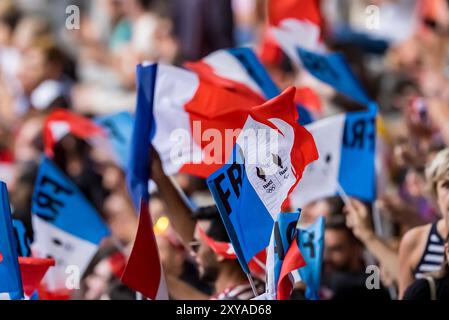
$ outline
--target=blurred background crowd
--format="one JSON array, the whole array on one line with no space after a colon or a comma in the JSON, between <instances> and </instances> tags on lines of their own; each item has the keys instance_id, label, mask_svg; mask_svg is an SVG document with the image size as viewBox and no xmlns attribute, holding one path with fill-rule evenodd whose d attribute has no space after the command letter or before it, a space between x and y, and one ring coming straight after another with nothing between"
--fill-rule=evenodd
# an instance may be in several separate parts
<instances>
[{"instance_id":1,"label":"blurred background crowd","mask_svg":"<svg viewBox=\"0 0 449 320\"><path fill-rule=\"evenodd\" d=\"M90 117L121 111L134 111L136 94L135 65L144 60L159 61L180 66L187 61L195 61L218 49L246 45L252 46L280 89L292 86L311 86L317 93L317 104L322 116L338 112L358 110L362 107L343 97L295 67L267 35L266 0L1 0L0 5L0 176L8 185L14 216L24 221L32 238L30 204L36 172L43 149L42 130L46 116L57 106ZM378 176L381 187L375 206L379 213L379 221L373 221L370 208L354 199L352 207L346 207L339 197L319 200L303 208L301 223L309 224L321 215L327 217L322 285L322 299L346 299L357 297L399 298L413 281L418 268L425 263L425 253L432 255L430 241L443 248L448 235L449 201L440 193L449 188L449 154L442 152L449 144L449 5L443 0L328 0L320 2L325 22L324 42L328 48L345 54L352 68L373 99L378 102L382 119L382 166ZM121 284L119 278L126 260L120 252L132 246L139 220L127 195L123 170L83 140L68 135L55 146L55 162L80 188L111 228L115 241L105 241L82 277L81 288L73 297L80 299L136 299L135 293ZM214 288L203 277L206 273L183 245L173 228L164 195L155 192L151 197L150 209L170 295L173 299L206 298L214 293ZM176 180L192 203L199 207L212 205L213 201L203 180L179 174ZM366 265L380 265L382 290L366 290ZM70 31L66 24L68 5L76 5L80 10L80 26ZM370 4L380 8L381 19L378 27L368 29L366 21ZM220 259L204 268L213 279L213 268L219 268ZM301 300L303 287L299 284L293 297ZM429 259L440 266L444 255ZM428 167L437 153L439 158L433 169Z\"/></svg>"}]
</instances>

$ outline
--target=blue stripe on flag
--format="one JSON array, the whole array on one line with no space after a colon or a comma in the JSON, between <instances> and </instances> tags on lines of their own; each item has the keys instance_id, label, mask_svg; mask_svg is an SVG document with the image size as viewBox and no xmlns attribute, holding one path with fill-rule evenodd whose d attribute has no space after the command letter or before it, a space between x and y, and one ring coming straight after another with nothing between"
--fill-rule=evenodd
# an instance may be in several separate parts
<instances>
[{"instance_id":1,"label":"blue stripe on flag","mask_svg":"<svg viewBox=\"0 0 449 320\"><path fill-rule=\"evenodd\" d=\"M228 49L228 52L234 56L242 65L246 70L251 77L263 91L264 95L267 100L271 99L279 95L280 91L268 73L251 48L243 47L238 48L234 48Z\"/></svg>"},{"instance_id":2,"label":"blue stripe on flag","mask_svg":"<svg viewBox=\"0 0 449 320\"><path fill-rule=\"evenodd\" d=\"M32 199L32 213L58 228L77 237L98 245L102 239L110 234L109 230L94 207L89 202L74 183L50 160L44 156L41 162L36 180L35 187Z\"/></svg>"},{"instance_id":3,"label":"blue stripe on flag","mask_svg":"<svg viewBox=\"0 0 449 320\"><path fill-rule=\"evenodd\" d=\"M325 218L321 216L311 225L306 228L300 228L299 230L298 245L303 256L306 262L306 265L298 270L302 280L307 285L306 294L306 298L310 300L319 300L319 291L321 279L321 273L323 256L324 244Z\"/></svg>"},{"instance_id":4,"label":"blue stripe on flag","mask_svg":"<svg viewBox=\"0 0 449 320\"><path fill-rule=\"evenodd\" d=\"M126 169L129 162L131 139L132 132L134 121L132 115L128 112L122 112L114 114L97 118L96 121L98 124L107 129L108 133L108 136L117 157L122 168Z\"/></svg>"},{"instance_id":5,"label":"blue stripe on flag","mask_svg":"<svg viewBox=\"0 0 449 320\"><path fill-rule=\"evenodd\" d=\"M128 186L135 208L139 208L141 199L149 201L148 184L150 173L149 154L150 141L156 130L156 126L153 114L153 107L157 70L157 63L149 66L137 65L137 101L134 126L132 135L131 150L128 173L127 178Z\"/></svg>"},{"instance_id":6,"label":"blue stripe on flag","mask_svg":"<svg viewBox=\"0 0 449 320\"><path fill-rule=\"evenodd\" d=\"M0 191L1 195L0 202L0 279L0 293L8 293L11 300L18 300L23 298L23 289L21 276L18 259L18 254L13 234L13 227L7 188L5 183L0 181Z\"/></svg>"},{"instance_id":7,"label":"blue stripe on flag","mask_svg":"<svg viewBox=\"0 0 449 320\"><path fill-rule=\"evenodd\" d=\"M274 222L270 214L252 186L246 175L245 167L241 157L237 151L237 144L233 151L235 163L225 165L212 174L207 180L209 188L214 198L227 231L235 250L236 254L243 269L247 273L249 273L248 263L255 255L268 246Z\"/></svg>"},{"instance_id":8,"label":"blue stripe on flag","mask_svg":"<svg viewBox=\"0 0 449 320\"><path fill-rule=\"evenodd\" d=\"M370 106L372 100L368 96L364 89L351 70L344 56L336 53L328 54L321 54L309 51L302 48L298 48L298 53L305 68L314 76L318 79L328 84L341 93L365 106Z\"/></svg>"},{"instance_id":9,"label":"blue stripe on flag","mask_svg":"<svg viewBox=\"0 0 449 320\"><path fill-rule=\"evenodd\" d=\"M341 154L339 176L338 181L347 194L365 201L373 202L376 197L376 183L375 162L376 140L376 113L372 110L367 111L347 113L346 115Z\"/></svg>"}]
</instances>

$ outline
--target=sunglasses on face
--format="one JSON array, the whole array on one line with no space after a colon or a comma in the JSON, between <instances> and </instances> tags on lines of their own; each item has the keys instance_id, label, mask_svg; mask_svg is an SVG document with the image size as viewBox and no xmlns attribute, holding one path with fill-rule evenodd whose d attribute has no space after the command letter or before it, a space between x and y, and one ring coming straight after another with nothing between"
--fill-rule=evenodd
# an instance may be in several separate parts
<instances>
[{"instance_id":1,"label":"sunglasses on face","mask_svg":"<svg viewBox=\"0 0 449 320\"><path fill-rule=\"evenodd\" d=\"M202 243L198 240L194 240L190 242L189 241L189 245L188 243L190 249L192 253L197 254L200 246L201 244Z\"/></svg>"}]
</instances>

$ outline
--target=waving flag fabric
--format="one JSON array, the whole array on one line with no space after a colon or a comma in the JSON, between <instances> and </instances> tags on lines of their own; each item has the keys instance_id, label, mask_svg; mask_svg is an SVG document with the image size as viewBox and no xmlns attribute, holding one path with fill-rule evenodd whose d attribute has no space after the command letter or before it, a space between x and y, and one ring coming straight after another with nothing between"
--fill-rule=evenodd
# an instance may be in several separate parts
<instances>
[{"instance_id":1,"label":"waving flag fabric","mask_svg":"<svg viewBox=\"0 0 449 320\"><path fill-rule=\"evenodd\" d=\"M188 173L205 178L220 167L232 153L232 130L242 129L251 108L263 103L264 99L256 95L243 95L224 88L202 78L193 72L162 64L156 65L138 65L138 81L142 91L138 98L138 108L146 108L145 112L151 113L145 119L153 121L151 137L153 145L159 153L166 174L173 174L179 172ZM213 139L217 137L225 137L231 135L231 142L229 150L225 144ZM218 145L216 152L212 149ZM150 139L148 135L142 139Z\"/></svg>"},{"instance_id":2,"label":"waving flag fabric","mask_svg":"<svg viewBox=\"0 0 449 320\"><path fill-rule=\"evenodd\" d=\"M280 212L282 203L299 180L305 167L317 158L316 146L311 135L297 123L298 115L293 101L295 90L291 88L279 96L262 105L251 110L242 132L239 136L233 150L233 154L228 163L211 175L207 181L235 250L237 256L245 272L249 273L247 265L253 256L268 246L275 219ZM267 132L274 134L274 140L264 140L266 151L272 153L258 159L253 157L257 150L258 139ZM246 139L245 132L255 132L257 138L252 141ZM278 149L274 151L269 147L277 140Z\"/></svg>"},{"instance_id":3,"label":"waving flag fabric","mask_svg":"<svg viewBox=\"0 0 449 320\"><path fill-rule=\"evenodd\" d=\"M162 269L157 246L153 230L153 226L148 208L148 203L142 199L140 207L139 223L137 233L131 254L129 258L121 279L124 284L141 293L146 297L152 300L168 300L168 295L165 280Z\"/></svg>"},{"instance_id":4,"label":"waving flag fabric","mask_svg":"<svg viewBox=\"0 0 449 320\"><path fill-rule=\"evenodd\" d=\"M47 118L44 125L44 146L47 157L52 158L54 154L53 148L55 144L68 134L71 134L82 139L89 139L93 142L100 137L102 141L106 137L106 133L103 128L96 124L91 120L64 109L55 109Z\"/></svg>"},{"instance_id":5,"label":"waving flag fabric","mask_svg":"<svg viewBox=\"0 0 449 320\"><path fill-rule=\"evenodd\" d=\"M148 182L150 178L150 139L154 135L155 125L153 113L158 66L154 64L150 66L137 65L137 102L135 118L132 136L130 160L127 174L128 186L134 203L140 214L138 228L132 251L122 276L122 282L150 299L168 299L167 289L158 251L149 210L149 203Z\"/></svg>"},{"instance_id":6,"label":"waving flag fabric","mask_svg":"<svg viewBox=\"0 0 449 320\"><path fill-rule=\"evenodd\" d=\"M285 53L300 66L300 61L297 55L296 48L301 47L315 51L322 50L321 36L323 25L323 19L320 10L319 0L268 0L268 17L271 28L271 32Z\"/></svg>"},{"instance_id":7,"label":"waving flag fabric","mask_svg":"<svg viewBox=\"0 0 449 320\"><path fill-rule=\"evenodd\" d=\"M96 123L103 127L107 133L108 140L109 140L114 150L114 155L117 161L121 168L126 169L128 165L129 161L130 149L132 130L134 122L132 115L128 112L122 112L100 117L96 119Z\"/></svg>"},{"instance_id":8,"label":"waving flag fabric","mask_svg":"<svg viewBox=\"0 0 449 320\"><path fill-rule=\"evenodd\" d=\"M310 300L319 300L319 292L323 257L324 243L325 220L324 217L319 217L315 223L305 228L300 228L298 241L300 251L306 262L306 265L298 270L301 280L307 285L306 294L306 298Z\"/></svg>"},{"instance_id":9,"label":"waving flag fabric","mask_svg":"<svg viewBox=\"0 0 449 320\"><path fill-rule=\"evenodd\" d=\"M19 261L23 284L24 291L27 297L32 296L34 292L38 289L41 282L50 267L52 267L56 264L54 259L46 259L27 257L19 257Z\"/></svg>"},{"instance_id":10,"label":"waving flag fabric","mask_svg":"<svg viewBox=\"0 0 449 320\"><path fill-rule=\"evenodd\" d=\"M349 195L370 202L375 201L376 193L375 158L376 142L376 113L372 110L335 115L315 122L306 127L314 137L319 155L319 159L307 167L300 182L290 196L290 204L295 207L302 207L311 202L323 198L338 195L340 186Z\"/></svg>"},{"instance_id":11,"label":"waving flag fabric","mask_svg":"<svg viewBox=\"0 0 449 320\"><path fill-rule=\"evenodd\" d=\"M17 219L13 219L13 228L17 246L19 256L26 257L32 256L31 255L30 244L30 240L27 236L25 227L22 221Z\"/></svg>"},{"instance_id":12,"label":"waving flag fabric","mask_svg":"<svg viewBox=\"0 0 449 320\"><path fill-rule=\"evenodd\" d=\"M34 233L34 241L31 247L38 257L42 258L53 257L57 265L49 271L45 280L49 292L66 289L66 268L71 265L77 266L82 274L96 252L99 245L104 237L109 236L110 232L98 213L76 186L52 161L44 157L41 162L36 180L32 201L32 221Z\"/></svg>"},{"instance_id":13,"label":"waving flag fabric","mask_svg":"<svg viewBox=\"0 0 449 320\"><path fill-rule=\"evenodd\" d=\"M0 300L19 300L23 298L23 291L21 275L18 260L18 254L16 245L13 234L12 218L11 213L7 188L5 183L0 181Z\"/></svg>"},{"instance_id":14,"label":"waving flag fabric","mask_svg":"<svg viewBox=\"0 0 449 320\"><path fill-rule=\"evenodd\" d=\"M305 264L304 260L298 250L294 251L298 254L292 254L293 250L290 246L296 246L295 240L297 231L296 227L300 216L300 209L296 212L292 213L283 213L279 214L274 226L268 250L267 263L267 295L274 297L279 300L284 300L288 298L291 293L293 286L289 274Z\"/></svg>"},{"instance_id":15,"label":"waving flag fabric","mask_svg":"<svg viewBox=\"0 0 449 320\"><path fill-rule=\"evenodd\" d=\"M278 95L280 91L267 72L251 48L243 47L239 48L225 49L214 52L197 62L186 63L186 67L195 72L202 77L209 79L215 83L244 94L249 90L268 100Z\"/></svg>"},{"instance_id":16,"label":"waving flag fabric","mask_svg":"<svg viewBox=\"0 0 449 320\"><path fill-rule=\"evenodd\" d=\"M298 47L297 50L299 56L306 70L318 79L331 86L340 93L345 95L363 105L370 107L374 110L374 105L362 86L351 70L344 56L338 53L324 54L314 52Z\"/></svg>"},{"instance_id":17,"label":"waving flag fabric","mask_svg":"<svg viewBox=\"0 0 449 320\"><path fill-rule=\"evenodd\" d=\"M186 67L195 72L202 78L224 88L228 89L240 94L261 97L266 101L279 95L281 92L251 48L242 47L242 48L223 49L210 54L200 61L187 63ZM298 101L297 108L300 116L298 121L302 126L312 122L312 116L308 108L308 101L304 99ZM301 91L297 92L297 97L304 97Z\"/></svg>"}]
</instances>

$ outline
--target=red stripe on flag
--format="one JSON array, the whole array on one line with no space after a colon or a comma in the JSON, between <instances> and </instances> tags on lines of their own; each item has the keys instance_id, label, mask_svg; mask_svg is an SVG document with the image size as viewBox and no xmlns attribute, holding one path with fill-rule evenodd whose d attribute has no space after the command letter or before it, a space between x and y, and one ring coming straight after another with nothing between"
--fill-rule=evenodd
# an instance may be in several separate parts
<instances>
[{"instance_id":1,"label":"red stripe on flag","mask_svg":"<svg viewBox=\"0 0 449 320\"><path fill-rule=\"evenodd\" d=\"M293 284L289 277L290 272L294 271L306 265L305 261L303 257L297 244L296 237L295 237L290 246L284 259L282 266L279 280L278 284L277 295L277 300L287 300L291 294L293 288Z\"/></svg>"},{"instance_id":2,"label":"red stripe on flag","mask_svg":"<svg viewBox=\"0 0 449 320\"><path fill-rule=\"evenodd\" d=\"M156 299L161 280L162 271L155 237L153 231L152 223L147 203L141 199L139 223L137 232L133 248L124 272L121 279L124 284L133 289L143 294L144 296L153 300Z\"/></svg>"},{"instance_id":3,"label":"red stripe on flag","mask_svg":"<svg viewBox=\"0 0 449 320\"><path fill-rule=\"evenodd\" d=\"M184 107L189 116L192 135L194 140L193 143L201 147L205 151L205 157L201 163L188 163L183 166L180 171L194 175L199 177L206 178L221 167L230 157L236 137L228 148L223 138L222 144L213 140L213 138L203 140L205 131L211 132L211 129L218 133L222 138L226 136L226 130L234 130L243 128L251 109L263 103L264 99L256 94L250 94L246 95L223 88L204 80L200 80L200 83L194 96ZM207 152L207 146L212 147L215 141L219 148L221 153L219 155ZM201 124L200 130L196 134L194 123Z\"/></svg>"},{"instance_id":4,"label":"red stripe on flag","mask_svg":"<svg viewBox=\"0 0 449 320\"><path fill-rule=\"evenodd\" d=\"M283 1L275 0L269 0L268 5L268 10L269 22L271 25L278 26L282 20L288 19L307 20L321 27L323 22L320 10L320 0L281 0Z\"/></svg>"},{"instance_id":5,"label":"red stripe on flag","mask_svg":"<svg viewBox=\"0 0 449 320\"><path fill-rule=\"evenodd\" d=\"M24 291L27 296L31 296L35 290L37 290L42 280L49 268L55 265L55 259L45 259L26 257L19 257L19 262L22 280L23 286Z\"/></svg>"},{"instance_id":6,"label":"red stripe on flag","mask_svg":"<svg viewBox=\"0 0 449 320\"><path fill-rule=\"evenodd\" d=\"M294 130L294 142L291 154L291 162L297 180L290 190L289 193L295 188L301 177L306 166L312 162L318 159L318 153L315 142L312 135L302 126L298 124L299 115L294 102L296 90L293 86L287 89L280 95L270 100L261 106L252 109L250 113L255 120L265 124L273 129L277 128L268 120L272 118L278 118L287 122Z\"/></svg>"}]
</instances>

